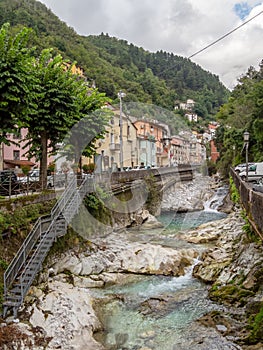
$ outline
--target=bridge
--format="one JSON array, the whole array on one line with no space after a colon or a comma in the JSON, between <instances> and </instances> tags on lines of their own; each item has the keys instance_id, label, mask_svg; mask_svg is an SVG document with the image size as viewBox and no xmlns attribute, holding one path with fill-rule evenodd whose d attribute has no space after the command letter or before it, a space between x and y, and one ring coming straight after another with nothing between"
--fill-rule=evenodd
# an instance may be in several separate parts
<instances>
[{"instance_id":1,"label":"bridge","mask_svg":"<svg viewBox=\"0 0 263 350\"><path fill-rule=\"evenodd\" d=\"M41 271L43 262L54 242L60 237L67 233L67 227L77 213L84 198L87 194L96 192L96 186L104 186L106 182L109 184L113 195L130 190L138 180L142 180L148 177L154 178L156 183L160 185L160 190L163 190L175 183L179 181L191 181L193 178L193 173L196 169L189 165L184 166L144 170L140 170L125 172L117 172L109 174L104 173L82 179L77 179L77 177L73 177L51 211L50 215L40 217L35 224L12 261L5 272L4 277L4 290L3 317L5 317L11 309L15 318L19 309L23 302L25 297L37 274Z\"/></svg>"}]
</instances>

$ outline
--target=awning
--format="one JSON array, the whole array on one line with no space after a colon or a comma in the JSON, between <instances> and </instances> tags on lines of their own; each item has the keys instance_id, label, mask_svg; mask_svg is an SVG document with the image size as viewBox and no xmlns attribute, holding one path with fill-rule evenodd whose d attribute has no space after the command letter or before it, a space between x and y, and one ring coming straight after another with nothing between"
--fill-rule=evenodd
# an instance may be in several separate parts
<instances>
[{"instance_id":1,"label":"awning","mask_svg":"<svg viewBox=\"0 0 263 350\"><path fill-rule=\"evenodd\" d=\"M16 166L33 166L36 164L32 162L27 160L14 160L4 159L4 163L9 164Z\"/></svg>"}]
</instances>

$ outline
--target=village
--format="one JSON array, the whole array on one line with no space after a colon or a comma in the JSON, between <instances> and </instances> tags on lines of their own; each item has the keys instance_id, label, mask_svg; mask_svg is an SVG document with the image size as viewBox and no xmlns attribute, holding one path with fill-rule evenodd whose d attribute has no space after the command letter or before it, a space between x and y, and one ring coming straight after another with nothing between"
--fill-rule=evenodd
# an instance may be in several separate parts
<instances>
[{"instance_id":1,"label":"village","mask_svg":"<svg viewBox=\"0 0 263 350\"><path fill-rule=\"evenodd\" d=\"M155 119L151 119L142 115L139 119L125 113L122 109L123 98L119 92L120 106L115 106L108 103L106 107L112 112L110 120L106 128L106 133L104 138L96 140L96 153L91 159L83 156L82 163L84 172L89 172L94 171L98 173L105 171L132 170L157 167L176 166L180 164L202 164L208 159L215 163L219 156L215 144L214 140L216 128L219 126L216 122L210 122L205 133L199 134L186 125L186 120L190 123L197 122L198 117L193 111L195 102L190 99L185 102L175 106L175 109L183 110L184 114L186 128L178 133L177 135L173 135L168 125ZM0 170L12 170L19 178L23 176L34 169L38 169L39 164L35 157L29 158L28 155L29 147L26 140L27 129L22 128L19 134L8 134L10 144L1 144L0 149ZM52 171L61 172L65 169L65 159L60 156L56 156L48 155L48 166ZM73 171L74 164L69 162L66 171ZM58 154L60 149L64 145L58 145ZM57 164L54 169L54 162Z\"/></svg>"}]
</instances>

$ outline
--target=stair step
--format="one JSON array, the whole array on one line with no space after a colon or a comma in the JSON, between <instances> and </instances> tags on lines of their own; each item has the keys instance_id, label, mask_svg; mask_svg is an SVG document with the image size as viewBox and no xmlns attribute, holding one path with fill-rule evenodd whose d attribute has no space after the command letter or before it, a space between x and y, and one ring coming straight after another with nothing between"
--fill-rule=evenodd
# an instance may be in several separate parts
<instances>
[{"instance_id":1,"label":"stair step","mask_svg":"<svg viewBox=\"0 0 263 350\"><path fill-rule=\"evenodd\" d=\"M3 304L4 307L19 307L21 305L21 301L14 302L10 301L5 301Z\"/></svg>"},{"instance_id":2,"label":"stair step","mask_svg":"<svg viewBox=\"0 0 263 350\"><path fill-rule=\"evenodd\" d=\"M6 300L12 302L10 301L16 302L20 302L22 300L21 293L19 297L18 295L16 296L10 296L6 297Z\"/></svg>"}]
</instances>

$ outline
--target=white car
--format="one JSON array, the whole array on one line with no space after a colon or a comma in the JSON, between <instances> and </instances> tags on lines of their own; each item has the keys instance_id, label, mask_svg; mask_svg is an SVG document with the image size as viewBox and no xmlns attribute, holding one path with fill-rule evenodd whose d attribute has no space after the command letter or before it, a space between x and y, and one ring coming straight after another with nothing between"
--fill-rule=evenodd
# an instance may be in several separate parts
<instances>
[{"instance_id":1,"label":"white car","mask_svg":"<svg viewBox=\"0 0 263 350\"><path fill-rule=\"evenodd\" d=\"M248 169L248 173L246 175L246 167L245 170L239 173L240 178L244 181L246 180L246 177L248 177L248 181L252 182L256 182L262 178L263 176L263 162L259 162L261 163L255 163L252 165L250 165Z\"/></svg>"},{"instance_id":2,"label":"white car","mask_svg":"<svg viewBox=\"0 0 263 350\"><path fill-rule=\"evenodd\" d=\"M19 182L22 183L31 183L38 182L40 179L39 174L40 176L40 172L39 169L33 169L35 170L30 171L27 176L25 176L19 179ZM54 180L52 175L48 175L47 178L47 187L50 188L54 186Z\"/></svg>"},{"instance_id":3,"label":"white car","mask_svg":"<svg viewBox=\"0 0 263 350\"><path fill-rule=\"evenodd\" d=\"M237 165L234 170L235 170L235 172L239 174L241 172L246 171L246 163L242 163L242 164ZM254 165L254 163L248 163L248 167L251 167L249 166Z\"/></svg>"}]
</instances>

